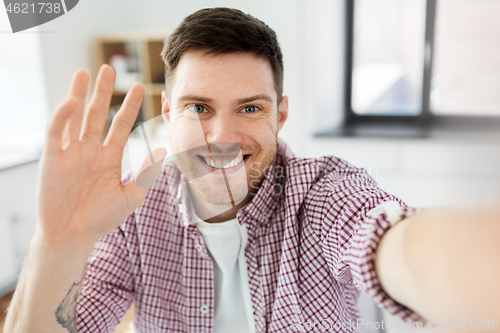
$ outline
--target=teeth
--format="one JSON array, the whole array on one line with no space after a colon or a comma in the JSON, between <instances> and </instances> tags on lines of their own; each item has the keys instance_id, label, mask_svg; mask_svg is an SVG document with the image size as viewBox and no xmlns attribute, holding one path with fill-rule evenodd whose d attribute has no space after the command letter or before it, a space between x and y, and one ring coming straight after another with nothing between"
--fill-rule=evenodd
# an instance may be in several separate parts
<instances>
[{"instance_id":1,"label":"teeth","mask_svg":"<svg viewBox=\"0 0 500 333\"><path fill-rule=\"evenodd\" d=\"M231 161L226 161L228 160L223 161L217 160L218 161L213 161L213 160L208 158L204 158L206 164L216 168L225 168L225 169L233 167L237 165L243 161L243 158L242 158L238 161L235 159Z\"/></svg>"},{"instance_id":2,"label":"teeth","mask_svg":"<svg viewBox=\"0 0 500 333\"><path fill-rule=\"evenodd\" d=\"M214 167L215 167L215 165L214 161L208 158L205 158L205 160L206 164L211 166Z\"/></svg>"},{"instance_id":3,"label":"teeth","mask_svg":"<svg viewBox=\"0 0 500 333\"><path fill-rule=\"evenodd\" d=\"M243 159L238 160L238 161L235 159L233 160L232 161L228 163L228 167L233 167L239 164Z\"/></svg>"}]
</instances>

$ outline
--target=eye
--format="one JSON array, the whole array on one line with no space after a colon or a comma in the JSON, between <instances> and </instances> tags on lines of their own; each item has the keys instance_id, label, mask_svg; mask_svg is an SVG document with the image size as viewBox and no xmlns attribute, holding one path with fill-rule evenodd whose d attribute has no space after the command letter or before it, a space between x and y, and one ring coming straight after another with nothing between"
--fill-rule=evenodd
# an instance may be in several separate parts
<instances>
[{"instance_id":1,"label":"eye","mask_svg":"<svg viewBox=\"0 0 500 333\"><path fill-rule=\"evenodd\" d=\"M198 113L203 113L205 111L205 107L201 105L196 105L198 104L194 105L194 111Z\"/></svg>"},{"instance_id":2,"label":"eye","mask_svg":"<svg viewBox=\"0 0 500 333\"><path fill-rule=\"evenodd\" d=\"M205 111L205 107L203 105L195 104L193 106L193 110L197 113L203 113Z\"/></svg>"},{"instance_id":3,"label":"eye","mask_svg":"<svg viewBox=\"0 0 500 333\"><path fill-rule=\"evenodd\" d=\"M252 105L244 107L244 112L247 113L252 113L257 111L257 107Z\"/></svg>"},{"instance_id":4,"label":"eye","mask_svg":"<svg viewBox=\"0 0 500 333\"><path fill-rule=\"evenodd\" d=\"M196 113L202 113L206 112L206 110L204 106L199 104L191 104L187 106L187 109Z\"/></svg>"}]
</instances>

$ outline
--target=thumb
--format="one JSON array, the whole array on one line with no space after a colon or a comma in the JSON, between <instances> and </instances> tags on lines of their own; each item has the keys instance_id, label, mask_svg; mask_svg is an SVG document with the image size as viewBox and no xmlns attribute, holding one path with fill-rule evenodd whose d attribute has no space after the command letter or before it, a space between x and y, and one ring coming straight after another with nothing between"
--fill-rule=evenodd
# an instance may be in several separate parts
<instances>
[{"instance_id":1,"label":"thumb","mask_svg":"<svg viewBox=\"0 0 500 333\"><path fill-rule=\"evenodd\" d=\"M135 173L134 178L135 182L131 182L125 186L129 193L133 194L135 208L141 204L145 197L149 189L153 183L156 179L161 169L162 164L167 152L165 148L157 148L152 151L150 155L145 158L139 170Z\"/></svg>"},{"instance_id":2,"label":"thumb","mask_svg":"<svg viewBox=\"0 0 500 333\"><path fill-rule=\"evenodd\" d=\"M160 147L153 150L150 155L145 158L141 166L135 175L135 181L138 186L144 189L148 190L156 179L161 169L162 164L167 152L165 148Z\"/></svg>"}]
</instances>

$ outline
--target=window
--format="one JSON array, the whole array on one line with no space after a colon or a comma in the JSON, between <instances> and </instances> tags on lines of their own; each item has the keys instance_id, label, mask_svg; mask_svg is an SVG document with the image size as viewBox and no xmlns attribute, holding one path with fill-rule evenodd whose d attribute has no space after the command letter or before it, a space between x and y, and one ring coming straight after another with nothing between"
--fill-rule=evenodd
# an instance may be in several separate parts
<instances>
[{"instance_id":1,"label":"window","mask_svg":"<svg viewBox=\"0 0 500 333\"><path fill-rule=\"evenodd\" d=\"M468 118L493 117L500 120L500 34L498 19L500 12L500 1L496 0L346 0L347 18L346 124L377 122L427 123L446 118Z\"/></svg>"},{"instance_id":2,"label":"window","mask_svg":"<svg viewBox=\"0 0 500 333\"><path fill-rule=\"evenodd\" d=\"M352 109L355 114L386 115L416 115L420 112L421 104L424 45L425 19L425 2L421 0L357 0L355 4L354 19L354 43L352 81Z\"/></svg>"},{"instance_id":3,"label":"window","mask_svg":"<svg viewBox=\"0 0 500 333\"><path fill-rule=\"evenodd\" d=\"M39 35L35 28L23 33L12 34L6 11L0 10L0 131L0 169L21 163L37 159L40 154L44 142L47 120L49 114L42 65Z\"/></svg>"},{"instance_id":4,"label":"window","mask_svg":"<svg viewBox=\"0 0 500 333\"><path fill-rule=\"evenodd\" d=\"M498 19L500 12L500 0L438 0L437 5L437 16L435 34L435 59L433 63L434 68L431 82L430 109L434 114L445 115L500 116L500 26Z\"/></svg>"}]
</instances>

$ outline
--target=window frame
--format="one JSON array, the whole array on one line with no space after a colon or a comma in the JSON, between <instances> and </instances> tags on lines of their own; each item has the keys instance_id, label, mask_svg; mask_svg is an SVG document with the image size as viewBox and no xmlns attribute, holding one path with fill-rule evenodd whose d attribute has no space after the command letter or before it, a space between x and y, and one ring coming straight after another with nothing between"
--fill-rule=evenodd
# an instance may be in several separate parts
<instances>
[{"instance_id":1,"label":"window frame","mask_svg":"<svg viewBox=\"0 0 500 333\"><path fill-rule=\"evenodd\" d=\"M470 116L436 115L431 112L430 105L431 82L434 59L434 48L437 4L437 0L426 0L425 19L425 29L423 78L421 99L422 105L420 114L413 116L373 115L364 115L356 114L352 109L352 81L354 46L354 16L355 0L345 0L345 52L344 95L344 120L342 130L342 135L364 135L357 129L362 128L381 126L388 129L398 127L400 128L396 136L427 136L429 131L437 128L458 129L462 130L473 129L498 130L500 123L500 116ZM404 133L404 129L410 129L406 135Z\"/></svg>"}]
</instances>

